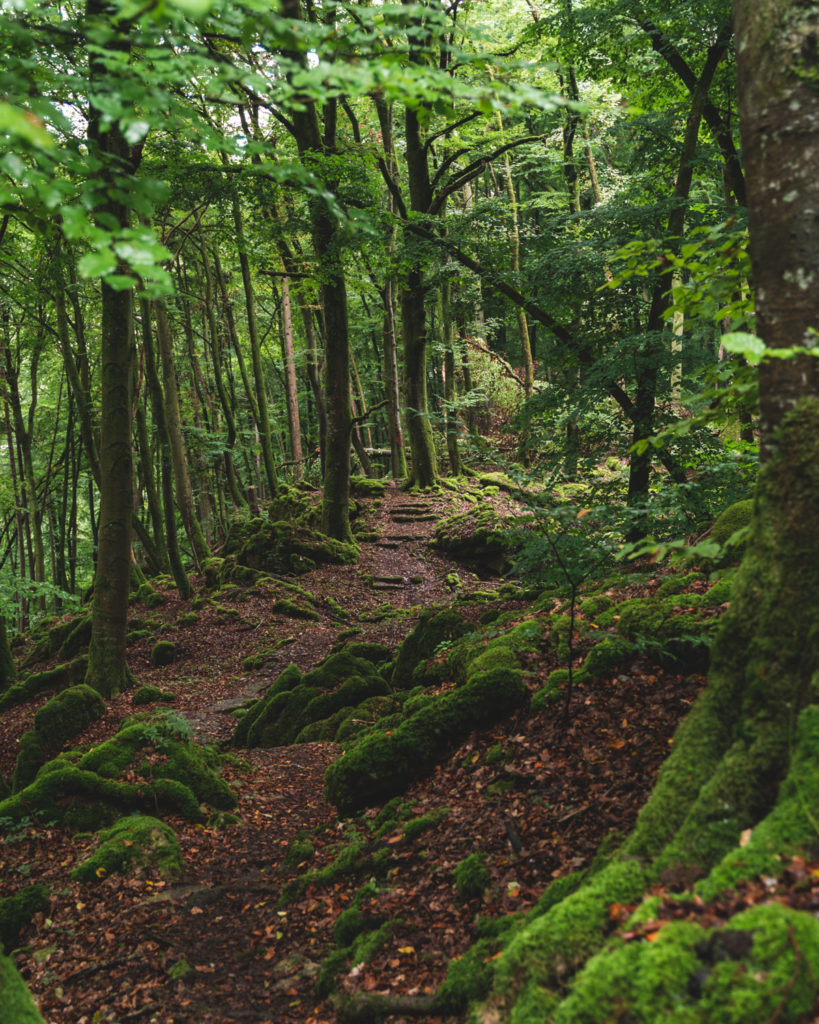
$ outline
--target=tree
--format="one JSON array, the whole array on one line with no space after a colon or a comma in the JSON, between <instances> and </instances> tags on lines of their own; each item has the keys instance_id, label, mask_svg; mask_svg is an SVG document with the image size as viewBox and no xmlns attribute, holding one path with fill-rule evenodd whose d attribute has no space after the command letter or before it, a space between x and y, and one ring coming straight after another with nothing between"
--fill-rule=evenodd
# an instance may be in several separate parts
<instances>
[{"instance_id":1,"label":"tree","mask_svg":"<svg viewBox=\"0 0 819 1024\"><path fill-rule=\"evenodd\" d=\"M815 5L792 0L734 0L738 83L759 333L773 355L763 360L759 371L765 463L758 482L751 535L713 651L708 686L676 735L672 752L620 858L514 938L500 967L501 979L527 985L521 1003L539 991L544 1019L573 1020L578 1005L592 1006L582 1020L611 1020L611 998L616 1000L618 1014L656 1020L671 1012L659 989L646 1009L653 945L645 942L622 956L615 943L576 976L565 1001L566 965L583 962L602 944L608 926L599 924L596 938L579 922L602 921L613 901L631 903L660 880L686 888L698 878L697 896L709 898L749 877L784 871L789 854L807 853L816 842L816 770L819 703L819 393L814 355L783 353L814 346L819 316L817 293L805 284L819 279L819 238L815 230L819 193L812 157L819 121L816 49L819 19ZM777 904L765 911L770 965L785 952L794 964L792 979L781 991L756 966L757 993L738 1010L729 987L720 993L711 987L709 971L698 988L708 1002L698 1019L802 1019L819 991L819 980L807 969L795 934L805 925L817 932L809 914L791 914ZM642 996L629 979L642 978ZM665 975L662 988L674 986Z\"/></svg>"}]
</instances>

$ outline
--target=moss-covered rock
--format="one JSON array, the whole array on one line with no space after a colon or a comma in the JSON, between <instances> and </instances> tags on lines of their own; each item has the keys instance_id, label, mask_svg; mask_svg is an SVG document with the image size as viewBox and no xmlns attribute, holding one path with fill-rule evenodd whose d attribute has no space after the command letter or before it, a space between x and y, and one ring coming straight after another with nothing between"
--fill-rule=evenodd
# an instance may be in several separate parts
<instances>
[{"instance_id":1,"label":"moss-covered rock","mask_svg":"<svg viewBox=\"0 0 819 1024\"><path fill-rule=\"evenodd\" d=\"M27 730L20 738L18 751L11 786L12 792L17 792L24 788L32 782L40 769L48 759L48 754L41 734L35 730Z\"/></svg>"},{"instance_id":2,"label":"moss-covered rock","mask_svg":"<svg viewBox=\"0 0 819 1024\"><path fill-rule=\"evenodd\" d=\"M35 913L47 911L49 904L49 896L48 887L41 882L26 887L13 896L0 898L0 951L10 951L16 947L22 929L33 917Z\"/></svg>"},{"instance_id":3,"label":"moss-covered rock","mask_svg":"<svg viewBox=\"0 0 819 1024\"><path fill-rule=\"evenodd\" d=\"M37 694L49 690L60 691L83 681L86 673L88 660L86 655L82 655L69 662L57 665L52 669L25 676L0 695L0 712L9 707L25 702Z\"/></svg>"},{"instance_id":4,"label":"moss-covered rock","mask_svg":"<svg viewBox=\"0 0 819 1024\"><path fill-rule=\"evenodd\" d=\"M96 881L113 874L143 874L146 869L155 869L162 878L169 880L178 876L184 867L180 845L172 828L153 816L133 815L122 818L110 828L99 833L99 843L95 852L72 871L72 878L81 881Z\"/></svg>"},{"instance_id":5,"label":"moss-covered rock","mask_svg":"<svg viewBox=\"0 0 819 1024\"><path fill-rule=\"evenodd\" d=\"M170 641L159 641L154 646L151 652L151 662L154 667L163 667L172 663L176 657L176 645Z\"/></svg>"},{"instance_id":6,"label":"moss-covered rock","mask_svg":"<svg viewBox=\"0 0 819 1024\"><path fill-rule=\"evenodd\" d=\"M104 715L106 708L105 702L97 691L83 683L69 688L57 694L35 713L34 720L35 729L40 733L45 744L51 749L58 749L71 737L81 732Z\"/></svg>"},{"instance_id":7,"label":"moss-covered rock","mask_svg":"<svg viewBox=\"0 0 819 1024\"><path fill-rule=\"evenodd\" d=\"M491 505L482 505L473 510L452 515L440 521L435 530L434 545L452 558L477 567L486 572L501 574L508 569L510 556L519 546L519 541L513 532L521 523L516 519L504 519Z\"/></svg>"},{"instance_id":8,"label":"moss-covered rock","mask_svg":"<svg viewBox=\"0 0 819 1024\"><path fill-rule=\"evenodd\" d=\"M165 717L149 717L141 721L126 722L115 736L80 756L61 755L43 765L32 783L0 803L0 817L16 821L33 815L44 821L62 821L74 828L95 829L111 823L128 812L174 811L194 821L206 821L207 815L199 806L203 804L222 809L231 809L237 802L229 787L216 773L216 759L210 752L189 740ZM141 781L123 781L126 775L131 779L141 776Z\"/></svg>"},{"instance_id":9,"label":"moss-covered rock","mask_svg":"<svg viewBox=\"0 0 819 1024\"><path fill-rule=\"evenodd\" d=\"M672 1020L692 1024L742 1024L749 1021L797 1021L805 1019L819 990L819 984L810 965L819 962L819 922L809 914L776 904L756 906L733 917L725 927L707 930L693 922L670 922L661 928L652 942L633 942L606 949L591 959L575 981L571 992L554 1015L555 1024L595 1024L616 1018L625 1007L631 1019L642 1021Z\"/></svg>"},{"instance_id":10,"label":"moss-covered rock","mask_svg":"<svg viewBox=\"0 0 819 1024\"><path fill-rule=\"evenodd\" d=\"M453 641L464 635L470 628L467 622L458 612L451 608L442 610L428 609L422 613L417 624L400 646L396 656L392 679L393 686L397 689L407 689L422 680L416 677L422 673L415 671L431 658L441 643Z\"/></svg>"},{"instance_id":11,"label":"moss-covered rock","mask_svg":"<svg viewBox=\"0 0 819 1024\"><path fill-rule=\"evenodd\" d=\"M388 732L377 729L364 735L337 761L329 766L325 775L325 791L328 801L334 804L343 815L380 803L403 791L410 782L427 774L452 747L474 729L493 723L519 706L524 700L526 692L521 671L506 668L479 673L470 678L464 686L441 695L406 718Z\"/></svg>"},{"instance_id":12,"label":"moss-covered rock","mask_svg":"<svg viewBox=\"0 0 819 1024\"><path fill-rule=\"evenodd\" d=\"M275 521L259 517L251 520L239 521L232 524L225 542L224 551L226 555L235 555L237 563L265 573L303 573L318 564L352 564L358 559L358 551L355 545L335 540L300 522L291 519ZM275 514L278 509L271 509L271 514Z\"/></svg>"},{"instance_id":13,"label":"moss-covered rock","mask_svg":"<svg viewBox=\"0 0 819 1024\"><path fill-rule=\"evenodd\" d=\"M725 545L736 532L750 526L752 520L754 503L752 499L745 499L730 506L719 515L712 526L710 536L712 540L721 545Z\"/></svg>"},{"instance_id":14,"label":"moss-covered rock","mask_svg":"<svg viewBox=\"0 0 819 1024\"><path fill-rule=\"evenodd\" d=\"M270 706L278 696L293 689L301 683L302 677L301 669L291 662L280 674L262 699L248 709L235 728L232 742L236 746L250 746L249 737L251 730L256 731L258 722L262 722L270 710Z\"/></svg>"},{"instance_id":15,"label":"moss-covered rock","mask_svg":"<svg viewBox=\"0 0 819 1024\"><path fill-rule=\"evenodd\" d=\"M133 699L134 706L140 706L158 702L169 702L175 700L175 694L163 690L158 687L147 684L139 687L134 693Z\"/></svg>"}]
</instances>

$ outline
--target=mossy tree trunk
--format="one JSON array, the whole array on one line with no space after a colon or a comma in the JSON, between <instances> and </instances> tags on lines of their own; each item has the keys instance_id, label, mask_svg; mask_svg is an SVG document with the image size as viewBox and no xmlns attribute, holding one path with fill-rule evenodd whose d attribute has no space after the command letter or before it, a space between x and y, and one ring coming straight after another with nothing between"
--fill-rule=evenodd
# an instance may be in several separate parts
<instances>
[{"instance_id":1,"label":"mossy tree trunk","mask_svg":"<svg viewBox=\"0 0 819 1024\"><path fill-rule=\"evenodd\" d=\"M326 414L326 434L321 530L334 539L352 541L352 534L349 517L350 476L350 456L352 421L350 402L350 348L346 285L341 250L342 239L334 214L321 196L313 196L310 202L311 237L320 275L319 293L324 316L325 356L323 380ZM336 172L322 158L336 156L337 101L331 98L323 106L323 124L313 99L306 98L301 109L295 110L292 117L293 132L302 162L314 172L322 172L327 190L334 192L337 185ZM285 16L295 19L303 17L299 0L285 0L281 8ZM296 59L303 64L305 59L301 54Z\"/></svg>"},{"instance_id":2,"label":"mossy tree trunk","mask_svg":"<svg viewBox=\"0 0 819 1024\"><path fill-rule=\"evenodd\" d=\"M133 507L132 403L134 382L133 289L116 290L102 280L100 358L101 398L99 456L100 470L100 493L97 558L92 615L92 628L86 682L106 697L120 693L130 678L126 662L126 639L131 560L131 523ZM129 145L117 121L105 126L100 110L90 105L88 116L88 146L100 161L100 191L105 197L95 212L105 227L128 228L131 214L123 197L122 178L135 173L140 163L141 149ZM119 94L125 87L119 76L127 74L130 32L129 25L112 23L110 6L102 0L87 0L86 11L90 31L104 27L109 39L108 49L116 50L121 58L115 73L106 57L96 55L89 60L91 92Z\"/></svg>"},{"instance_id":3,"label":"mossy tree trunk","mask_svg":"<svg viewBox=\"0 0 819 1024\"><path fill-rule=\"evenodd\" d=\"M14 683L16 675L15 668L6 630L5 619L0 615L0 693L6 690Z\"/></svg>"}]
</instances>

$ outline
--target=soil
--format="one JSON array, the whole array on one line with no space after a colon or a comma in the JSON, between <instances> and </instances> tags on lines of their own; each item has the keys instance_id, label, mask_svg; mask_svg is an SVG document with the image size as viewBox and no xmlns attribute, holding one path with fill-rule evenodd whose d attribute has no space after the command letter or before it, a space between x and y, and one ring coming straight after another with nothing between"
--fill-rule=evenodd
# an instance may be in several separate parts
<instances>
[{"instance_id":1,"label":"soil","mask_svg":"<svg viewBox=\"0 0 819 1024\"><path fill-rule=\"evenodd\" d=\"M49 884L51 908L33 921L14 957L49 1024L90 1024L96 1022L334 1024L334 1005L315 996L315 976L322 961L334 948L333 923L371 876L379 891L362 908L393 925L387 941L366 965L347 964L337 979L342 990L424 995L437 989L449 963L475 941L479 918L527 911L553 879L588 866L602 842L614 843L630 829L669 748L674 729L704 684L704 676L675 676L638 661L625 671L576 690L573 716L565 724L559 708L532 716L525 711L470 739L406 795L415 815L446 809L439 822L409 841L399 829L375 840L369 827L377 811L343 822L323 799L323 773L339 751L331 743L238 751L223 772L239 796L240 824L218 830L171 818L185 855L186 873L172 885L155 876L105 877L96 884L72 882L69 872L94 849L94 838L57 827L27 826L7 835L0 847L3 896L37 880ZM175 694L174 708L191 722L200 741L227 745L236 722L230 710L263 691L291 660L307 671L329 653L341 633L360 627L359 638L398 645L424 607L451 600L454 587L468 590L496 586L440 556L428 544L438 518L469 506L453 495L413 497L390 488L367 515L380 540L363 544L359 565L321 567L296 581L317 597L320 620L314 623L272 614L270 594L262 587L243 587L201 608L195 625L173 625L191 606L169 591L153 614L168 626L160 635L177 643L176 661L162 669L150 666L150 651L159 634L131 646L128 661L140 683L152 683ZM280 906L281 890L301 869L325 867L354 832L372 852L387 851L377 877L367 868L309 888L294 902ZM0 716L0 772L10 778L18 740L45 696ZM474 851L483 854L492 882L481 898L458 900L452 878L454 866ZM111 701L104 718L71 743L73 747L106 739L134 709L130 691ZM556 665L552 651L531 655L526 670L533 692ZM316 850L308 862L288 868L284 856L306 829ZM246 672L244 658L286 640L262 670ZM511 598L503 607L525 616L525 605Z\"/></svg>"}]
</instances>

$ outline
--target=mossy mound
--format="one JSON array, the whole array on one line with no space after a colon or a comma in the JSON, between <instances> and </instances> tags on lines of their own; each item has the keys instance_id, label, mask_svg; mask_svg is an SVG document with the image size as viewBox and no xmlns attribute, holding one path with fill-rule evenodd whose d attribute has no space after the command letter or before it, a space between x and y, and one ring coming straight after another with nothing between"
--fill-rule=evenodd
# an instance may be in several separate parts
<instances>
[{"instance_id":1,"label":"mossy mound","mask_svg":"<svg viewBox=\"0 0 819 1024\"><path fill-rule=\"evenodd\" d=\"M409 783L429 773L454 745L475 729L493 723L519 706L525 698L526 691L521 671L506 668L475 674L462 687L448 692L425 704L388 731L377 728L365 734L337 761L330 765L325 775L325 793L329 802L334 804L342 815L349 815L368 806L376 805L403 791Z\"/></svg>"},{"instance_id":2,"label":"mossy mound","mask_svg":"<svg viewBox=\"0 0 819 1024\"><path fill-rule=\"evenodd\" d=\"M9 707L24 703L37 694L49 690L60 691L82 682L86 675L88 659L86 655L82 655L69 662L60 664L49 670L25 676L0 695L0 712Z\"/></svg>"},{"instance_id":3,"label":"mossy mound","mask_svg":"<svg viewBox=\"0 0 819 1024\"><path fill-rule=\"evenodd\" d=\"M724 545L737 531L749 527L752 520L754 503L752 498L737 502L725 509L717 518L712 526L710 534L711 539L720 545Z\"/></svg>"},{"instance_id":4,"label":"mossy mound","mask_svg":"<svg viewBox=\"0 0 819 1024\"><path fill-rule=\"evenodd\" d=\"M386 487L384 480L369 478L364 476L352 475L350 479L350 492L357 497L371 497L376 498L383 497Z\"/></svg>"},{"instance_id":5,"label":"mossy mound","mask_svg":"<svg viewBox=\"0 0 819 1024\"><path fill-rule=\"evenodd\" d=\"M35 713L33 730L26 731L20 739L20 745L12 781L12 789L15 793L24 788L34 780L40 768L47 762L49 755L59 750L67 740L81 732L104 715L106 708L105 702L98 692L85 684L79 684L57 694Z\"/></svg>"},{"instance_id":6,"label":"mossy mound","mask_svg":"<svg viewBox=\"0 0 819 1024\"><path fill-rule=\"evenodd\" d=\"M302 677L295 665L284 671L261 701L250 709L237 725L233 739L234 745L268 747L286 745L290 743L333 740L342 723L354 714L358 706L390 693L389 685L370 660L358 657L345 649L328 657L325 661Z\"/></svg>"},{"instance_id":7,"label":"mossy mound","mask_svg":"<svg viewBox=\"0 0 819 1024\"><path fill-rule=\"evenodd\" d=\"M85 613L80 615L75 615L61 621L40 624L31 631L33 646L30 652L23 662L24 666L58 655L63 660L70 660L87 647L90 640L91 618L89 614Z\"/></svg>"},{"instance_id":8,"label":"mossy mound","mask_svg":"<svg viewBox=\"0 0 819 1024\"><path fill-rule=\"evenodd\" d=\"M477 852L466 857L456 865L452 872L453 883L458 896L462 900L469 900L481 897L490 884L491 876L485 864L485 857Z\"/></svg>"},{"instance_id":9,"label":"mossy mound","mask_svg":"<svg viewBox=\"0 0 819 1024\"><path fill-rule=\"evenodd\" d=\"M175 878L182 872L183 864L181 849L173 829L155 817L138 815L123 817L111 827L98 833L99 845L93 854L72 871L71 878L81 881L96 881L113 874L130 874L143 875L147 869L156 870L161 877L167 880Z\"/></svg>"},{"instance_id":10,"label":"mossy mound","mask_svg":"<svg viewBox=\"0 0 819 1024\"><path fill-rule=\"evenodd\" d=\"M398 649L393 670L392 685L397 689L407 689L423 680L419 677L423 675L423 666L435 653L441 643L451 642L466 634L470 627L467 622L458 612L451 608L442 610L426 609L421 615L417 624Z\"/></svg>"},{"instance_id":11,"label":"mossy mound","mask_svg":"<svg viewBox=\"0 0 819 1024\"><path fill-rule=\"evenodd\" d=\"M292 520L273 520L260 518L236 521L231 525L224 546L225 556L234 555L238 564L266 573L289 573L300 574L313 568L318 564L352 564L358 559L358 551L355 545L335 540L300 522Z\"/></svg>"},{"instance_id":12,"label":"mossy mound","mask_svg":"<svg viewBox=\"0 0 819 1024\"><path fill-rule=\"evenodd\" d=\"M34 1003L28 989L19 974L12 960L8 957L0 954L0 1004L3 1008L4 1019L15 1024L45 1024Z\"/></svg>"},{"instance_id":13,"label":"mossy mound","mask_svg":"<svg viewBox=\"0 0 819 1024\"><path fill-rule=\"evenodd\" d=\"M22 928L28 923L37 912L45 912L49 905L49 895L48 888L43 882L25 887L15 895L0 899L0 951L5 950L9 951L15 948L18 942Z\"/></svg>"},{"instance_id":14,"label":"mossy mound","mask_svg":"<svg viewBox=\"0 0 819 1024\"><path fill-rule=\"evenodd\" d=\"M148 684L139 687L134 693L133 700L134 706L140 706L158 702L169 702L175 700L175 694L162 690L158 687Z\"/></svg>"},{"instance_id":15,"label":"mossy mound","mask_svg":"<svg viewBox=\"0 0 819 1024\"><path fill-rule=\"evenodd\" d=\"M164 667L172 663L176 657L176 645L170 641L159 641L154 646L151 652L151 664L155 667Z\"/></svg>"},{"instance_id":16,"label":"mossy mound","mask_svg":"<svg viewBox=\"0 0 819 1024\"><path fill-rule=\"evenodd\" d=\"M113 822L126 813L134 811L157 813L157 809L176 812L193 821L206 821L207 815L200 805L230 810L237 802L228 785L216 774L217 758L206 749L195 744L171 718L157 714L139 720L129 719L114 737L85 753L73 752L61 755L43 765L33 782L0 803L0 817L15 822L33 815L44 821L62 821L74 828L93 829Z\"/></svg>"},{"instance_id":17,"label":"mossy mound","mask_svg":"<svg viewBox=\"0 0 819 1024\"><path fill-rule=\"evenodd\" d=\"M12 686L16 678L16 670L9 643L6 628L5 619L0 615L0 695Z\"/></svg>"},{"instance_id":18,"label":"mossy mound","mask_svg":"<svg viewBox=\"0 0 819 1024\"><path fill-rule=\"evenodd\" d=\"M522 523L518 519L502 517L492 506L483 505L469 511L455 514L439 521L432 544L452 558L476 567L481 571L492 574L501 574L509 568L510 557L520 544L513 532Z\"/></svg>"},{"instance_id":19,"label":"mossy mound","mask_svg":"<svg viewBox=\"0 0 819 1024\"><path fill-rule=\"evenodd\" d=\"M35 728L49 748L58 749L69 739L103 716L106 709L105 701L96 690L83 683L69 688L57 694L35 713L34 720Z\"/></svg>"}]
</instances>

